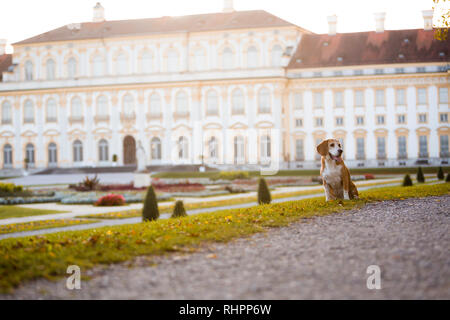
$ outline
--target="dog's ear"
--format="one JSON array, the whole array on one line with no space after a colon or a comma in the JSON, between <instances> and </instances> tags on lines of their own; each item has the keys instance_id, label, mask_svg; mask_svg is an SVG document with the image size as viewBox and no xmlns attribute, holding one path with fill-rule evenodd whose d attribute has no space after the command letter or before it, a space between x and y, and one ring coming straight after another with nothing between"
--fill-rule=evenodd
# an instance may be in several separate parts
<instances>
[{"instance_id":1,"label":"dog's ear","mask_svg":"<svg viewBox=\"0 0 450 320\"><path fill-rule=\"evenodd\" d=\"M323 140L317 147L317 151L320 155L325 156L328 154L328 140Z\"/></svg>"}]
</instances>

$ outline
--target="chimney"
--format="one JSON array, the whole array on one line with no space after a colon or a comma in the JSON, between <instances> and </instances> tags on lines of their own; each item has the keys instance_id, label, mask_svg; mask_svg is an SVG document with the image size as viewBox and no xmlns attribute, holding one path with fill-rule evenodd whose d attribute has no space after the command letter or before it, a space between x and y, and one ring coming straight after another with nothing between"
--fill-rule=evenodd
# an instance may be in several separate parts
<instances>
[{"instance_id":1,"label":"chimney","mask_svg":"<svg viewBox=\"0 0 450 320\"><path fill-rule=\"evenodd\" d=\"M386 13L384 12L382 12L378 13L374 13L376 26L375 31L378 33L380 33L384 32L384 25Z\"/></svg>"},{"instance_id":2,"label":"chimney","mask_svg":"<svg viewBox=\"0 0 450 320\"><path fill-rule=\"evenodd\" d=\"M104 13L104 9L100 2L97 2L93 9L93 22L101 22L105 21Z\"/></svg>"},{"instance_id":3,"label":"chimney","mask_svg":"<svg viewBox=\"0 0 450 320\"><path fill-rule=\"evenodd\" d=\"M336 34L337 32L337 17L336 15L332 15L327 17L328 25L328 35L332 36Z\"/></svg>"},{"instance_id":4,"label":"chimney","mask_svg":"<svg viewBox=\"0 0 450 320\"><path fill-rule=\"evenodd\" d=\"M0 39L0 55L2 55L6 53L6 49L7 41L6 39Z\"/></svg>"},{"instance_id":5,"label":"chimney","mask_svg":"<svg viewBox=\"0 0 450 320\"><path fill-rule=\"evenodd\" d=\"M422 13L424 21L424 30L432 30L433 28L433 22L432 24L433 16L433 10L423 10Z\"/></svg>"},{"instance_id":6,"label":"chimney","mask_svg":"<svg viewBox=\"0 0 450 320\"><path fill-rule=\"evenodd\" d=\"M224 0L224 5L223 12L227 13L232 12L234 11L233 4L233 0Z\"/></svg>"}]
</instances>

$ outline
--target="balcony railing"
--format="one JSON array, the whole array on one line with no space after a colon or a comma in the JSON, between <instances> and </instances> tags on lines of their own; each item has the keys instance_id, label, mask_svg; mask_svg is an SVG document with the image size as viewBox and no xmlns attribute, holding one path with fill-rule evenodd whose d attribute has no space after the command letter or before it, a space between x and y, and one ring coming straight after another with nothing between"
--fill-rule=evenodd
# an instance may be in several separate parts
<instances>
[{"instance_id":1,"label":"balcony railing","mask_svg":"<svg viewBox=\"0 0 450 320\"><path fill-rule=\"evenodd\" d=\"M147 113L147 115L146 116L148 121L154 120L158 120L162 119L162 113Z\"/></svg>"},{"instance_id":2,"label":"balcony railing","mask_svg":"<svg viewBox=\"0 0 450 320\"><path fill-rule=\"evenodd\" d=\"M419 158L428 158L429 156L428 152L419 152Z\"/></svg>"},{"instance_id":3,"label":"balcony railing","mask_svg":"<svg viewBox=\"0 0 450 320\"><path fill-rule=\"evenodd\" d=\"M355 158L357 159L355 160L365 160L366 159L365 154L356 154Z\"/></svg>"},{"instance_id":4,"label":"balcony railing","mask_svg":"<svg viewBox=\"0 0 450 320\"><path fill-rule=\"evenodd\" d=\"M46 122L57 122L57 118L55 117L47 117L46 120Z\"/></svg>"},{"instance_id":5,"label":"balcony railing","mask_svg":"<svg viewBox=\"0 0 450 320\"><path fill-rule=\"evenodd\" d=\"M2 122L1 123L6 125L7 124L12 124L12 119L2 119Z\"/></svg>"},{"instance_id":6,"label":"balcony railing","mask_svg":"<svg viewBox=\"0 0 450 320\"><path fill-rule=\"evenodd\" d=\"M96 115L94 118L95 123L102 122L109 122L110 118L110 116L108 115Z\"/></svg>"},{"instance_id":7,"label":"balcony railing","mask_svg":"<svg viewBox=\"0 0 450 320\"><path fill-rule=\"evenodd\" d=\"M445 152L440 152L440 158L448 158L450 157L450 153L447 151L443 151Z\"/></svg>"},{"instance_id":8,"label":"balcony railing","mask_svg":"<svg viewBox=\"0 0 450 320\"><path fill-rule=\"evenodd\" d=\"M180 119L184 119L189 118L189 112L175 112L173 115L173 116L175 120Z\"/></svg>"},{"instance_id":9,"label":"balcony railing","mask_svg":"<svg viewBox=\"0 0 450 320\"><path fill-rule=\"evenodd\" d=\"M34 118L24 118L24 123L34 123Z\"/></svg>"},{"instance_id":10,"label":"balcony railing","mask_svg":"<svg viewBox=\"0 0 450 320\"><path fill-rule=\"evenodd\" d=\"M83 123L84 121L84 117L82 116L70 116L69 119L69 123L73 124L74 123Z\"/></svg>"},{"instance_id":11,"label":"balcony railing","mask_svg":"<svg viewBox=\"0 0 450 320\"><path fill-rule=\"evenodd\" d=\"M401 160L406 159L407 159L407 153L398 153L397 159Z\"/></svg>"},{"instance_id":12,"label":"balcony railing","mask_svg":"<svg viewBox=\"0 0 450 320\"><path fill-rule=\"evenodd\" d=\"M136 119L136 115L135 112L129 113L123 113L123 111L120 115L121 122L122 121L126 122L130 121L134 121Z\"/></svg>"},{"instance_id":13,"label":"balcony railing","mask_svg":"<svg viewBox=\"0 0 450 320\"><path fill-rule=\"evenodd\" d=\"M377 159L380 160L385 160L386 158L386 154L384 153L378 153L377 155Z\"/></svg>"}]
</instances>

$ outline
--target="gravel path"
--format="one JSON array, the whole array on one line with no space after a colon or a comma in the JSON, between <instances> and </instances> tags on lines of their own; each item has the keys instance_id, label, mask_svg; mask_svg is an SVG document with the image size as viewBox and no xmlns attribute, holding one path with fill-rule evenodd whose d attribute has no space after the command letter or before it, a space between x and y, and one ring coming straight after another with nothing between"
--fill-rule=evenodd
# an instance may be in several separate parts
<instances>
[{"instance_id":1,"label":"gravel path","mask_svg":"<svg viewBox=\"0 0 450 320\"><path fill-rule=\"evenodd\" d=\"M192 254L174 254L164 257L136 259L132 268L125 263L84 272L94 277L89 281L83 281L81 290L68 291L65 287L65 280L54 282L38 280L17 289L13 295L0 297L4 299L68 298L95 299L321 299L365 299L369 298L406 299L450 299L450 196L398 201L387 201L368 205L360 210L311 219L247 238L239 239L227 244L215 244ZM381 269L381 290L368 290L366 284L368 275L366 271L369 265L378 265Z\"/></svg>"}]
</instances>

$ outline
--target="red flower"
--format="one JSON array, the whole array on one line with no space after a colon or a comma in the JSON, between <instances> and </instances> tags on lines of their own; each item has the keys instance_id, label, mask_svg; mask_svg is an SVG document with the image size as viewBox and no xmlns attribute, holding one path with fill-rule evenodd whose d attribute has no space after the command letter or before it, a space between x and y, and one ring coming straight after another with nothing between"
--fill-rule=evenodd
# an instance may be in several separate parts
<instances>
[{"instance_id":1,"label":"red flower","mask_svg":"<svg viewBox=\"0 0 450 320\"><path fill-rule=\"evenodd\" d=\"M99 198L95 203L96 206L120 206L125 204L125 199L122 195L118 194L109 194Z\"/></svg>"}]
</instances>

